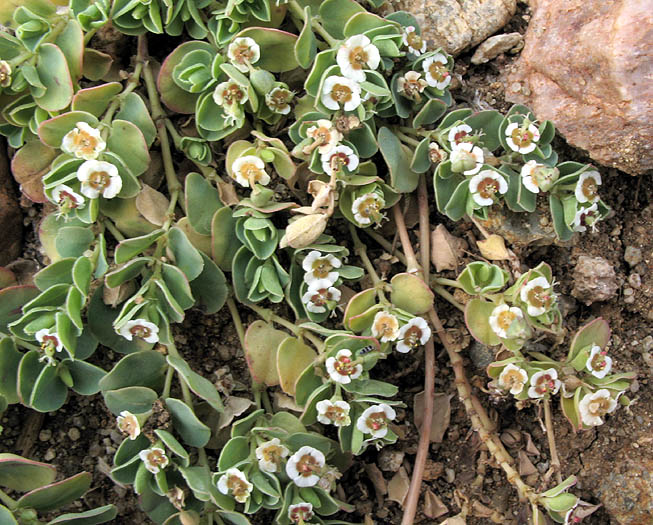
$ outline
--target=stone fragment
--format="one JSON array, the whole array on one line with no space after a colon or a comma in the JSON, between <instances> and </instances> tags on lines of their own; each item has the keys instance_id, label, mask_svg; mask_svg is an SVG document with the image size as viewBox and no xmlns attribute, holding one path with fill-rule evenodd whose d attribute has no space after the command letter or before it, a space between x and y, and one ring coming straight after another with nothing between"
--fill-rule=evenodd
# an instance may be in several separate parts
<instances>
[{"instance_id":1,"label":"stone fragment","mask_svg":"<svg viewBox=\"0 0 653 525\"><path fill-rule=\"evenodd\" d=\"M405 455L403 451L388 449L390 448L385 448L380 452L377 463L380 469L387 472L397 472L401 466Z\"/></svg>"},{"instance_id":2,"label":"stone fragment","mask_svg":"<svg viewBox=\"0 0 653 525\"><path fill-rule=\"evenodd\" d=\"M533 12L520 58L505 80L506 100L530 106L539 120L551 119L570 144L586 150L596 162L619 169L634 175L653 169L653 105L649 104L653 96L653 84L650 80L653 67L653 11L649 0L617 0L610 2L599 0L532 0L530 4Z\"/></svg>"},{"instance_id":3,"label":"stone fragment","mask_svg":"<svg viewBox=\"0 0 653 525\"><path fill-rule=\"evenodd\" d=\"M626 246L624 254L624 260L632 267L636 266L640 262L642 261L642 250L634 246Z\"/></svg>"},{"instance_id":4,"label":"stone fragment","mask_svg":"<svg viewBox=\"0 0 653 525\"><path fill-rule=\"evenodd\" d=\"M580 256L573 275L574 283L574 287L571 293L576 298L588 305L598 301L605 301L611 298L615 295L618 288L615 271L610 263L602 257L598 257Z\"/></svg>"},{"instance_id":5,"label":"stone fragment","mask_svg":"<svg viewBox=\"0 0 653 525\"><path fill-rule=\"evenodd\" d=\"M548 212L538 208L532 213L515 213L505 207L501 208L494 206L488 212L488 219L480 223L491 232L499 235L505 240L507 244L517 248L523 248L531 244L546 246L556 243L556 234Z\"/></svg>"},{"instance_id":6,"label":"stone fragment","mask_svg":"<svg viewBox=\"0 0 653 525\"><path fill-rule=\"evenodd\" d=\"M14 180L9 170L6 146L4 139L0 139L0 223L2 226L3 234L0 238L0 265L5 265L20 256L22 249L23 221L18 199L14 186Z\"/></svg>"},{"instance_id":7,"label":"stone fragment","mask_svg":"<svg viewBox=\"0 0 653 525\"><path fill-rule=\"evenodd\" d=\"M622 525L650 525L653 514L653 438L645 436L637 441L618 452L615 458L611 458L610 467L599 480L598 495L605 508L610 515L614 523Z\"/></svg>"},{"instance_id":8,"label":"stone fragment","mask_svg":"<svg viewBox=\"0 0 653 525\"><path fill-rule=\"evenodd\" d=\"M465 49L478 44L503 27L510 19L516 10L516 0L399 0L395 5L395 9L408 11L416 17L422 29L422 34L433 48L441 47L450 54L456 55Z\"/></svg>"},{"instance_id":9,"label":"stone fragment","mask_svg":"<svg viewBox=\"0 0 653 525\"><path fill-rule=\"evenodd\" d=\"M517 48L523 44L523 38L521 34L517 32L512 33L502 34L493 36L484 41L476 50L471 59L471 63L476 64L481 64L486 63L495 58L502 53L507 52L514 48Z\"/></svg>"}]
</instances>

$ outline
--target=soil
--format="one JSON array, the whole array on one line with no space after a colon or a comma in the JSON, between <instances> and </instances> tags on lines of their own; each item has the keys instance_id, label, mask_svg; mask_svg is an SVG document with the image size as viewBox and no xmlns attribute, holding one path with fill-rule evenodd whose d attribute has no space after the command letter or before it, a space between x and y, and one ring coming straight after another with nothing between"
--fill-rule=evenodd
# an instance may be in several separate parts
<instances>
[{"instance_id":1,"label":"soil","mask_svg":"<svg viewBox=\"0 0 653 525\"><path fill-rule=\"evenodd\" d=\"M634 401L629 408L620 408L599 428L574 434L556 405L554 412L554 428L564 476L577 475L580 481L573 491L586 501L598 504L597 480L611 468L611 462L620 450L650 431L653 418L653 393L650 387L653 344L653 268L650 257L653 252L653 203L653 180L643 177L635 178L615 170L599 168L603 177L602 198L614 209L612 216L599 224L596 232L578 236L570 244L529 247L515 250L525 268L546 260L552 266L567 313L565 322L569 332L599 316L609 321L613 333L610 352L618 371L637 371L638 378L628 396ZM1 418L3 429L0 451L16 453L57 465L60 478L85 470L93 474L93 488L69 510L79 511L112 502L120 509L116 524L151 523L140 511L131 488L116 485L108 476L113 454L122 437L115 428L115 419L104 406L101 396L84 397L72 394L67 404L56 413L38 414L14 405ZM468 525L491 523L474 502L503 514L505 523L525 523L525 509L502 473L487 458L457 396L446 354L437 342L436 392L450 396L451 418L442 443L432 443L416 523L438 523L459 513L463 507L473 509L467 517ZM399 524L402 518L401 505L376 492L369 473L378 465L387 484L403 466L409 477L419 435L414 423L413 396L423 389L423 354L418 352L398 358L394 355L375 369L375 377L398 385L406 408L397 412L399 443L380 452L368 449L341 478L342 492L357 510L340 518L355 522ZM227 309L209 317L193 311L175 331L179 350L197 372L216 382L224 392L251 398L247 368ZM548 445L536 405L517 410L513 402L492 400L483 390L487 382L483 367L494 356L460 336L466 371L482 404L488 408L502 437L517 436L520 442L508 448L514 457L523 449L536 471L525 479L538 490L551 486L544 476L550 465ZM452 92L457 100L485 109L490 107L505 111L510 105L504 101L501 74L515 58L505 54L486 64L474 67L469 61L471 52L456 58L457 89ZM620 287L615 298L588 306L573 299L574 266L581 255L606 258L613 267ZM24 257L42 263L34 233L41 211L23 199L26 226L29 231ZM474 243L479 234L469 223L451 223L434 213L433 225L443 221L449 231L468 240L471 255L479 253ZM466 334L462 314L447 303L436 304L448 330L459 335ZM424 490L428 489L438 496L449 511L436 518L424 515ZM590 162L583 152L573 149L559 137L554 145L563 160ZM505 31L525 31L529 13L523 5ZM640 248L644 259L632 268L623 258L626 246ZM93 359L106 368L119 357L101 348ZM586 521L594 525L613 523L602 507ZM379 247L371 243L368 250L375 264L388 266ZM243 322L255 321L255 317L242 307ZM253 523L271 523L269 516L254 518ZM209 449L209 459L217 461L217 452ZM468 255L464 264L478 258ZM443 276L455 278L454 271ZM396 264L391 271L401 271Z\"/></svg>"}]
</instances>

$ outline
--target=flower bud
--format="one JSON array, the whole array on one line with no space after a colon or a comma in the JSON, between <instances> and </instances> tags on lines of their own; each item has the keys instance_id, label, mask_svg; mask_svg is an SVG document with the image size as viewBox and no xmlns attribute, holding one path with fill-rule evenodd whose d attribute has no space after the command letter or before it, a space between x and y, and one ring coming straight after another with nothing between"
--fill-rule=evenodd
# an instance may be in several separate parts
<instances>
[{"instance_id":1,"label":"flower bud","mask_svg":"<svg viewBox=\"0 0 653 525\"><path fill-rule=\"evenodd\" d=\"M559 170L554 167L550 167L542 165L538 165L531 175L535 181L537 185L542 191L547 192L550 190L559 177Z\"/></svg>"},{"instance_id":2,"label":"flower bud","mask_svg":"<svg viewBox=\"0 0 653 525\"><path fill-rule=\"evenodd\" d=\"M206 166L211 162L212 158L211 150L207 142L201 139L194 137L182 137L180 144L181 148L188 158L202 165Z\"/></svg>"},{"instance_id":3,"label":"flower bud","mask_svg":"<svg viewBox=\"0 0 653 525\"><path fill-rule=\"evenodd\" d=\"M451 154L451 167L452 171L456 173L460 173L474 169L476 165L476 160L473 155L469 152L462 149L455 149Z\"/></svg>"},{"instance_id":4,"label":"flower bud","mask_svg":"<svg viewBox=\"0 0 653 525\"><path fill-rule=\"evenodd\" d=\"M12 80L12 76L11 78L12 70L10 64L6 61L0 59L0 87L10 87Z\"/></svg>"},{"instance_id":5,"label":"flower bud","mask_svg":"<svg viewBox=\"0 0 653 525\"><path fill-rule=\"evenodd\" d=\"M255 69L250 75L249 79L251 84L259 95L265 95L271 91L274 87L276 80L273 74L266 70L260 69Z\"/></svg>"},{"instance_id":6,"label":"flower bud","mask_svg":"<svg viewBox=\"0 0 653 525\"><path fill-rule=\"evenodd\" d=\"M284 235L280 241L279 246L284 248L289 246L296 249L302 248L311 244L323 233L327 225L328 217L326 214L319 213L317 214L307 215L294 221L289 224Z\"/></svg>"}]
</instances>

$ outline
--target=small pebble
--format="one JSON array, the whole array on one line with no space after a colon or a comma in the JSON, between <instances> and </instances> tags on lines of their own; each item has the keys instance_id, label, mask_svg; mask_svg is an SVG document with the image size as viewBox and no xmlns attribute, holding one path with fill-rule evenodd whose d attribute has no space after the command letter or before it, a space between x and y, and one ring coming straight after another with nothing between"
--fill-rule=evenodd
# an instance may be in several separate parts
<instances>
[{"instance_id":1,"label":"small pebble","mask_svg":"<svg viewBox=\"0 0 653 525\"><path fill-rule=\"evenodd\" d=\"M628 283L634 288L640 288L641 284L641 277L639 273L632 273L629 277L628 279Z\"/></svg>"},{"instance_id":2,"label":"small pebble","mask_svg":"<svg viewBox=\"0 0 653 525\"><path fill-rule=\"evenodd\" d=\"M642 261L642 254L641 249L633 246L629 246L625 247L624 260L632 267L636 265Z\"/></svg>"},{"instance_id":3,"label":"small pebble","mask_svg":"<svg viewBox=\"0 0 653 525\"><path fill-rule=\"evenodd\" d=\"M448 483L453 483L455 479L455 472L453 469L449 468L445 468L445 478Z\"/></svg>"},{"instance_id":4,"label":"small pebble","mask_svg":"<svg viewBox=\"0 0 653 525\"><path fill-rule=\"evenodd\" d=\"M79 429L75 427L71 427L69 431L68 432L68 436L72 441L76 441L80 439L81 435L80 431Z\"/></svg>"},{"instance_id":5,"label":"small pebble","mask_svg":"<svg viewBox=\"0 0 653 525\"><path fill-rule=\"evenodd\" d=\"M51 448L47 450L44 456L44 460L46 461L50 461L53 460L56 456L56 454L53 448Z\"/></svg>"},{"instance_id":6,"label":"small pebble","mask_svg":"<svg viewBox=\"0 0 653 525\"><path fill-rule=\"evenodd\" d=\"M51 430L47 429L43 430L41 430L38 437L40 441L45 442L49 441L51 438L52 434Z\"/></svg>"}]
</instances>

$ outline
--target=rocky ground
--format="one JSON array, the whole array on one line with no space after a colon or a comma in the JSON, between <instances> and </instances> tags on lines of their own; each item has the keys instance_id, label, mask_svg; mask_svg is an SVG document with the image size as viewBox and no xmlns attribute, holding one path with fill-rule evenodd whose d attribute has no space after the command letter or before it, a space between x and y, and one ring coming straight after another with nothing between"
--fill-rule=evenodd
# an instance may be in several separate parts
<instances>
[{"instance_id":1,"label":"rocky ground","mask_svg":"<svg viewBox=\"0 0 653 525\"><path fill-rule=\"evenodd\" d=\"M498 230L509 242L523 265L531 267L544 260L552 265L570 333L593 318L604 317L614 332L609 350L618 370L638 372L629 397L634 401L628 409L620 408L602 427L574 434L557 408L554 412L554 428L564 476L576 474L580 481L573 491L592 504L603 504L586 522L598 525L617 524L644 525L653 523L653 433L653 394L650 381L653 363L653 183L645 174L635 177L613 168L601 168L604 183L602 197L614 210L610 218L598 225L598 230L563 244L555 243L545 216L538 224L526 226L517 221ZM449 521L447 525L501 523L525 523L525 508L516 498L515 492L482 448L457 397L445 351L441 349L437 360L436 385L438 413L435 420L442 435L441 442L431 444L416 523L439 523L462 512L467 514L463 522ZM39 414L15 406L2 417L3 434L0 449L56 464L61 475L71 475L83 469L94 474L93 488L79 503L80 509L111 502L120 509L116 524L150 523L138 510L131 488L115 485L108 476L112 455L122 438L115 429L114 419L98 397L73 396L57 413ZM402 513L400 501L406 492L419 436L415 424L414 395L423 389L423 354L414 353L397 360L392 356L379 367L380 378L397 384L407 408L398 412L398 431L402 437L395 446L366 452L341 479L342 497L357 506L353 515L341 517L353 522L399 524ZM527 482L537 489L544 487L550 459L541 416L533 405L517 411L513 402L492 400L482 391L487 381L483 368L494 358L488 349L469 341L460 312L445 304L437 305L450 333L459 341L465 365L480 400L496 421L497 429ZM228 315L225 311L208 317L192 313L176 331L177 346L194 368L218 383L224 392L248 398L248 372ZM506 86L511 87L517 53L504 52L479 64L472 63L474 47L457 56L455 98L476 108L507 109ZM22 199L25 232L23 259L40 262L34 231L41 211ZM471 224L443 221L445 226L469 245L463 264L476 259L478 234ZM525 34L532 12L522 3L500 32ZM559 137L554 144L562 159L591 162L585 151L573 148ZM370 244L370 254L377 264L385 264L382 251ZM111 352L97 353L100 366L115 360ZM0 194L0 209L9 209L10 198ZM513 35L514 48L520 49L522 38ZM255 523L270 523L269 517L261 516ZM442 217L433 213L432 223L442 222ZM501 26L477 39L476 45Z\"/></svg>"}]
</instances>

